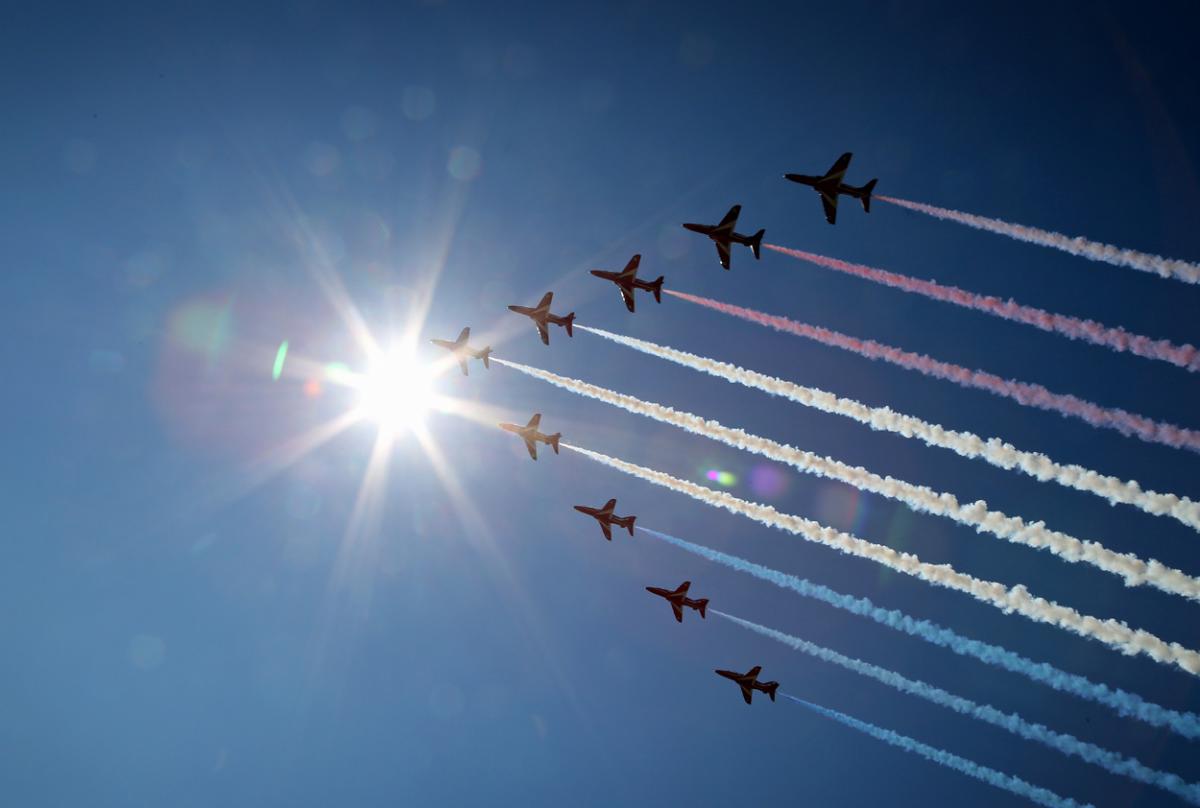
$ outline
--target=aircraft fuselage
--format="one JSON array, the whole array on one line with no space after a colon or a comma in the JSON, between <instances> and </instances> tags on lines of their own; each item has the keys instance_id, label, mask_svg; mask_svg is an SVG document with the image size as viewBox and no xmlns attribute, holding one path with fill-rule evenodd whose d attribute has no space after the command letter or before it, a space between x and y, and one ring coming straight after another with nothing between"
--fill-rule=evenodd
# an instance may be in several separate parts
<instances>
[{"instance_id":1,"label":"aircraft fuselage","mask_svg":"<svg viewBox=\"0 0 1200 808\"><path fill-rule=\"evenodd\" d=\"M697 610L699 610L702 599L693 599L681 594L677 594L670 590L658 587L646 587L647 590L654 594L664 598L671 602Z\"/></svg>"},{"instance_id":2,"label":"aircraft fuselage","mask_svg":"<svg viewBox=\"0 0 1200 808\"><path fill-rule=\"evenodd\" d=\"M848 185L836 180L828 180L824 177L794 174L789 174L785 176L790 180L811 187L818 193L830 195L844 195L861 199L866 188Z\"/></svg>"},{"instance_id":3,"label":"aircraft fuselage","mask_svg":"<svg viewBox=\"0 0 1200 808\"><path fill-rule=\"evenodd\" d=\"M715 242L731 242L748 246L752 245L753 237L744 235L731 230L723 230L719 226L690 223L684 223L683 227L691 231L705 235Z\"/></svg>"}]
</instances>

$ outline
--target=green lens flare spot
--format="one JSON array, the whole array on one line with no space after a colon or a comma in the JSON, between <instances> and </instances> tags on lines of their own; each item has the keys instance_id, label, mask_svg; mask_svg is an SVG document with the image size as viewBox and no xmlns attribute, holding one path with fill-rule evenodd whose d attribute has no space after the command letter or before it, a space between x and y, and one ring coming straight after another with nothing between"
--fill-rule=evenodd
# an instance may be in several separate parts
<instances>
[{"instance_id":1,"label":"green lens flare spot","mask_svg":"<svg viewBox=\"0 0 1200 808\"><path fill-rule=\"evenodd\" d=\"M272 378L276 381L280 378L284 366L289 344L287 340L283 340L277 351L272 371Z\"/></svg>"},{"instance_id":2,"label":"green lens flare spot","mask_svg":"<svg viewBox=\"0 0 1200 808\"><path fill-rule=\"evenodd\" d=\"M350 370L348 366L340 362L328 363L324 368L324 373L327 380L336 384L346 385L350 385L354 378L354 373Z\"/></svg>"}]
</instances>

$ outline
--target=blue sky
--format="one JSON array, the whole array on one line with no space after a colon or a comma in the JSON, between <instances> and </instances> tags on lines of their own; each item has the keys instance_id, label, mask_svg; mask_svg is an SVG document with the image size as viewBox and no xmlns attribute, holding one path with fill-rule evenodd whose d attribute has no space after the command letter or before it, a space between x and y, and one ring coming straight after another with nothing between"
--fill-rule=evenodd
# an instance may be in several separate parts
<instances>
[{"instance_id":1,"label":"blue sky","mask_svg":"<svg viewBox=\"0 0 1200 808\"><path fill-rule=\"evenodd\" d=\"M810 191L779 179L783 172L817 173L851 149L851 183L879 177L878 191L1190 260L1200 258L1196 22L1185 4L1116 4L1087 11L1069 4L621 4L573 8L435 3L12 9L0 34L0 227L5 436L0 788L13 806L611 803L1016 804L1016 799L783 703L745 705L711 668L759 666L785 690L1097 805L1169 805L1167 796L832 668L717 619L676 622L642 587L689 580L713 605L1200 780L1193 743L714 566L642 535L608 542L570 506L616 498L640 523L862 596L1180 709L1200 710L1195 678L853 560L565 454L531 463L512 436L449 414L430 413L426 428L471 508L449 490L415 437L399 436L368 521L349 527L377 429L363 422L277 469L278 447L346 410L353 398L297 361L362 368L365 358L317 278L336 277L374 335L419 328L423 361L465 324L502 356L620 390L996 507L1190 571L1200 570L1195 534L1184 526L960 458L633 353L583 332L545 348L504 306L533 303L547 289L583 323L663 343L988 436L1167 491L1200 497L1200 459L735 321L670 298L630 314L588 268L619 268L638 251L644 275L674 288L822 325L1195 428L1200 381L1181 369L1085 345L845 277L775 254L735 253L731 273L682 221L713 221L741 202L743 233L766 227L768 241L1007 297L1181 343L1197 341L1197 288L1007 240L878 204L868 216L849 203L831 228ZM1195 606L786 468L494 367L438 377L437 392L524 419L535 409L570 441L697 481L719 468L738 477L729 491L900 548L1200 647ZM273 383L270 363L284 338L296 371Z\"/></svg>"}]
</instances>

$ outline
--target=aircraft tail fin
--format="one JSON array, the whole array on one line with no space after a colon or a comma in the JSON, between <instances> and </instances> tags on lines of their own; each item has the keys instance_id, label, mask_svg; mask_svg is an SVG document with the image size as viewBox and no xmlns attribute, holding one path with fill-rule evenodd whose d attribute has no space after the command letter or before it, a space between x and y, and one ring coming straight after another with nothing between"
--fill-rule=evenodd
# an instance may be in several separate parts
<instances>
[{"instance_id":1,"label":"aircraft tail fin","mask_svg":"<svg viewBox=\"0 0 1200 808\"><path fill-rule=\"evenodd\" d=\"M760 229L751 239L750 246L756 259L760 259L761 242L765 234L765 229Z\"/></svg>"},{"instance_id":2,"label":"aircraft tail fin","mask_svg":"<svg viewBox=\"0 0 1200 808\"><path fill-rule=\"evenodd\" d=\"M773 702L776 700L776 694L779 684L778 682L770 682L763 685L764 690Z\"/></svg>"},{"instance_id":3,"label":"aircraft tail fin","mask_svg":"<svg viewBox=\"0 0 1200 808\"><path fill-rule=\"evenodd\" d=\"M697 599L697 608L702 619L706 617L706 611L709 600L708 598Z\"/></svg>"},{"instance_id":4,"label":"aircraft tail fin","mask_svg":"<svg viewBox=\"0 0 1200 808\"><path fill-rule=\"evenodd\" d=\"M626 526L629 533L632 537L634 534L634 528L636 520L636 515L630 515L628 519Z\"/></svg>"},{"instance_id":5,"label":"aircraft tail fin","mask_svg":"<svg viewBox=\"0 0 1200 808\"><path fill-rule=\"evenodd\" d=\"M862 191L861 201L865 212L870 213L870 208L871 196L877 182L877 178L872 180L863 186Z\"/></svg>"},{"instance_id":6,"label":"aircraft tail fin","mask_svg":"<svg viewBox=\"0 0 1200 808\"><path fill-rule=\"evenodd\" d=\"M573 337L573 324L576 316L575 312L570 312L565 318L564 326L568 337Z\"/></svg>"},{"instance_id":7,"label":"aircraft tail fin","mask_svg":"<svg viewBox=\"0 0 1200 808\"><path fill-rule=\"evenodd\" d=\"M489 358L493 350L488 346L481 350L480 357L485 368L486 369L490 368L489 362Z\"/></svg>"},{"instance_id":8,"label":"aircraft tail fin","mask_svg":"<svg viewBox=\"0 0 1200 808\"><path fill-rule=\"evenodd\" d=\"M556 433L547 437L547 441L551 446L555 454L559 454L559 442L561 437L561 433Z\"/></svg>"},{"instance_id":9,"label":"aircraft tail fin","mask_svg":"<svg viewBox=\"0 0 1200 808\"><path fill-rule=\"evenodd\" d=\"M659 276L651 285L651 290L656 302L661 303L661 293L665 276Z\"/></svg>"}]
</instances>

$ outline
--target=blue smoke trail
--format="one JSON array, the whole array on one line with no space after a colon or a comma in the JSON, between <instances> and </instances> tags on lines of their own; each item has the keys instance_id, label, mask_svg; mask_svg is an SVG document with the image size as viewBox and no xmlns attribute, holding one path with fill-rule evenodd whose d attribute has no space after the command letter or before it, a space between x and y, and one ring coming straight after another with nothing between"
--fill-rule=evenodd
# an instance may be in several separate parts
<instances>
[{"instance_id":1,"label":"blue smoke trail","mask_svg":"<svg viewBox=\"0 0 1200 808\"><path fill-rule=\"evenodd\" d=\"M1047 663L1038 663L1006 649L962 636L952 630L928 621L911 617L898 610L888 610L874 605L869 599L853 597L793 575L788 574L639 525L636 529L701 557L860 616L963 655L1026 677L1057 690L1107 706L1121 716L1165 728L1190 739L1200 738L1200 716L1190 713L1175 711L1144 700L1138 695L1091 681L1085 677L1060 670Z\"/></svg>"},{"instance_id":2,"label":"blue smoke trail","mask_svg":"<svg viewBox=\"0 0 1200 808\"><path fill-rule=\"evenodd\" d=\"M816 713L889 744L918 755L938 764L954 770L1049 808L1084 808L1083 804L1029 783L1014 776L1006 774L884 728L868 723L845 714L798 698L781 691L780 695Z\"/></svg>"},{"instance_id":3,"label":"blue smoke trail","mask_svg":"<svg viewBox=\"0 0 1200 808\"><path fill-rule=\"evenodd\" d=\"M872 679L907 694L915 696L1008 731L1023 738L1041 743L1067 755L1072 755L1115 774L1163 789L1193 804L1200 804L1200 786L1189 783L1179 776L1153 769L1132 758L1125 758L1111 751L1023 718L1016 714L1009 714L989 705L977 703L918 680L909 679L891 670L850 657L808 641L714 609L709 609L710 613L715 614L763 636L773 639L801 652Z\"/></svg>"}]
</instances>

